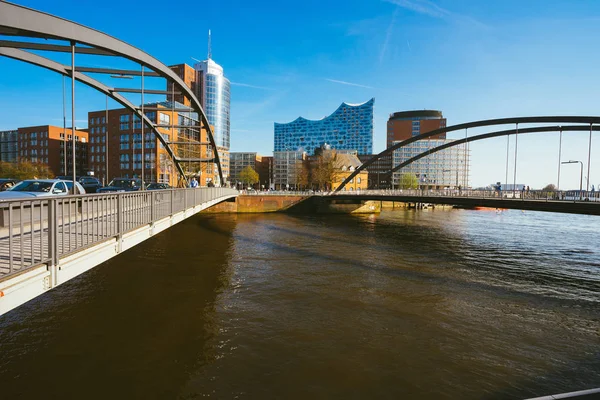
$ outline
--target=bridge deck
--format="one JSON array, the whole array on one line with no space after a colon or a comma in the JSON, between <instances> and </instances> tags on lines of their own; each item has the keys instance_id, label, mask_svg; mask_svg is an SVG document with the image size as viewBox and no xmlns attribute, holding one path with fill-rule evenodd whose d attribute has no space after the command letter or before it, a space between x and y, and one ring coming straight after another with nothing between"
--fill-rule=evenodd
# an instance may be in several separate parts
<instances>
[{"instance_id":1,"label":"bridge deck","mask_svg":"<svg viewBox=\"0 0 600 400\"><path fill-rule=\"evenodd\" d=\"M164 191L78 196L51 199L0 203L0 226L0 246L0 281L28 270L40 264L47 264L73 253L144 226L173 214L198 205L227 194L231 196L238 194L235 190L220 188L201 188ZM54 216L50 215L50 202L54 202ZM54 255L50 243L55 243Z\"/></svg>"}]
</instances>

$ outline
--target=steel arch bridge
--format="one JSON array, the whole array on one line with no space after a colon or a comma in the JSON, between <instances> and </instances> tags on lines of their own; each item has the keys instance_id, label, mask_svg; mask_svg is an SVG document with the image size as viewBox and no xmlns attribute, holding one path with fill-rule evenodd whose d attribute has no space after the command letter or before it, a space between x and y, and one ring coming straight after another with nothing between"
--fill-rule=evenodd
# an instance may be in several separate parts
<instances>
[{"instance_id":1,"label":"steel arch bridge","mask_svg":"<svg viewBox=\"0 0 600 400\"><path fill-rule=\"evenodd\" d=\"M572 131L599 131L600 117L590 116L534 116L532 117L518 117L482 120L449 126L441 128L412 137L388 148L366 161L345 179L334 192L340 192L356 175L379 159L392 154L396 150L420 140L426 139L444 133L482 127L516 124L516 129L503 130L491 132L461 139L428 150L392 168L392 173L424 157L447 148L463 144L495 137L533 133ZM580 124L578 125L570 125L542 126L518 129L519 124Z\"/></svg>"},{"instance_id":2,"label":"steel arch bridge","mask_svg":"<svg viewBox=\"0 0 600 400\"><path fill-rule=\"evenodd\" d=\"M187 162L213 162L217 165L220 181L224 182L222 169L217 146L211 127L199 101L191 90L178 75L167 66L147 53L127 43L102 32L62 18L8 2L0 1L0 36L19 37L34 39L46 39L68 41L69 45L51 44L27 41L0 40L0 55L48 69L83 83L118 102L142 120L142 125L150 129L167 151L182 179L188 181L181 164ZM192 111L198 114L200 126L194 126L170 124L169 128L198 129L200 140L188 142L194 146L210 145L212 149L212 159L193 159L178 157L171 144L175 144L164 139L157 129L168 126L156 124L145 116L143 102L139 108L119 93L140 93L170 95L182 95L189 99ZM118 57L140 64L140 70L129 70L75 66L74 61L75 54ZM110 87L87 75L87 73L134 76L142 76L142 90ZM143 90L143 76L163 78L167 80L167 87L173 87L173 91ZM72 54L72 65L65 65L26 50L68 53ZM206 129L209 143L201 143L201 130ZM187 109L176 109L175 111L191 111ZM164 111L173 111L168 108Z\"/></svg>"}]
</instances>

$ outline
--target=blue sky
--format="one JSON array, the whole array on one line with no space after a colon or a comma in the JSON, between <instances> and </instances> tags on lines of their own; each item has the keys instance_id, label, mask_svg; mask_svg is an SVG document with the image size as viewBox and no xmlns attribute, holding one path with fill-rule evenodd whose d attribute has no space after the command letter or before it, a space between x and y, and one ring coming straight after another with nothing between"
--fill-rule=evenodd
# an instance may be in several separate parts
<instances>
[{"instance_id":1,"label":"blue sky","mask_svg":"<svg viewBox=\"0 0 600 400\"><path fill-rule=\"evenodd\" d=\"M23 0L17 3L45 11L109 33L142 49L169 65L207 57L207 29L213 30L213 59L224 67L226 75L232 82L232 151L256 151L267 156L273 150L273 122L288 122L301 115L315 120L333 112L341 102L361 103L375 96L374 151L384 150L387 115L396 111L425 108L442 110L450 125L479 119L535 115L598 115L599 72L600 5L598 1L507 0L497 1L463 0L307 0L300 3L283 1L238 1L188 2L184 8L169 8L169 2L149 0L143 3L115 1ZM7 59L0 59L0 91L1 129L48 123L60 125L62 120L62 79L57 75ZM519 137L517 181L537 188L557 181L558 134L537 134ZM472 186L480 186L505 179L506 138L472 144ZM78 85L76 93L78 126L84 126L88 111L104 108L105 97ZM583 160L587 177L587 133L569 133L564 135L563 159ZM600 186L600 134L594 135L590 183ZM578 187L579 171L575 164L562 167L561 188ZM104 60L78 58L78 62L101 66ZM513 176L513 156L512 152L508 175Z\"/></svg>"}]
</instances>

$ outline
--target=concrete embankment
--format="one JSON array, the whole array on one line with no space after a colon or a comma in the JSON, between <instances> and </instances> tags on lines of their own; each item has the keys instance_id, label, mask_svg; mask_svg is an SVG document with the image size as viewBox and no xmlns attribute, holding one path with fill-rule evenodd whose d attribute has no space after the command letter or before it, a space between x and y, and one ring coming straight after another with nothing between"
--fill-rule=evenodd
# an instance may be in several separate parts
<instances>
[{"instance_id":1,"label":"concrete embankment","mask_svg":"<svg viewBox=\"0 0 600 400\"><path fill-rule=\"evenodd\" d=\"M354 213L377 213L381 211L381 201L339 200L330 200L322 196L296 196L274 195L240 195L233 201L223 202L203 211L203 213L263 213L276 212L299 213L339 213L343 214Z\"/></svg>"}]
</instances>

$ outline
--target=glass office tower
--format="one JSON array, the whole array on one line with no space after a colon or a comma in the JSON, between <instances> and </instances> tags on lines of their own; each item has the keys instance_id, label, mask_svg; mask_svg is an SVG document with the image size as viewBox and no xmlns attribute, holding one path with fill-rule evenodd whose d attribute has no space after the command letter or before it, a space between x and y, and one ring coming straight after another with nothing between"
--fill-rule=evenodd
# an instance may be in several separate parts
<instances>
[{"instance_id":1,"label":"glass office tower","mask_svg":"<svg viewBox=\"0 0 600 400\"><path fill-rule=\"evenodd\" d=\"M198 74L198 83L197 87L199 92L197 94L207 116L209 123L214 129L214 133L217 146L229 150L230 146L230 82L224 75L222 67L210 59L195 64L195 69Z\"/></svg>"}]
</instances>

